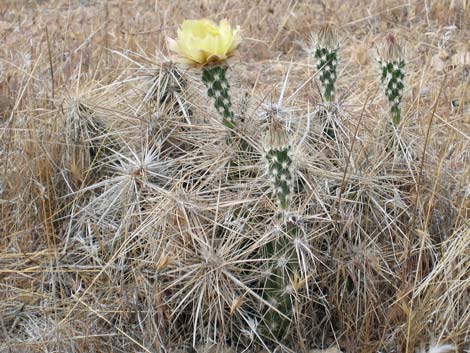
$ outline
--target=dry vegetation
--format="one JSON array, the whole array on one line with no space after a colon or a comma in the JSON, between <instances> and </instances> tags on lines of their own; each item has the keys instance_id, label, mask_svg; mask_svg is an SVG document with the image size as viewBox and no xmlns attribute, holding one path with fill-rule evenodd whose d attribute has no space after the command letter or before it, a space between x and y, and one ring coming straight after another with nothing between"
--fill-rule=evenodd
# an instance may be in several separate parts
<instances>
[{"instance_id":1,"label":"dry vegetation","mask_svg":"<svg viewBox=\"0 0 470 353\"><path fill-rule=\"evenodd\" d=\"M262 351L327 352L468 352L470 336L470 282L469 171L470 149L470 4L464 0L380 0L270 1L74 0L2 1L0 10L0 352L257 352ZM230 67L231 97L240 122L238 133L251 143L248 151L227 137L227 130L206 97L199 70L171 67L165 40L184 18L226 18L242 27L244 40ZM336 131L336 139L326 139L317 112L322 101L314 59L309 54L311 33L316 33L324 20L335 24L342 38L338 68L336 113L328 119ZM297 182L289 214L281 213L266 176L261 140L270 118L281 121L295 150L294 160ZM375 51L390 31L402 40L406 49L407 71L400 129L391 129L389 109L380 81ZM262 293L268 275L282 260L266 250L269 243L281 237L291 244L299 272L288 273L291 283L289 295L292 311L279 314ZM273 315L279 315L287 327L282 337L269 331ZM285 232L286 219L301 231Z\"/></svg>"}]
</instances>

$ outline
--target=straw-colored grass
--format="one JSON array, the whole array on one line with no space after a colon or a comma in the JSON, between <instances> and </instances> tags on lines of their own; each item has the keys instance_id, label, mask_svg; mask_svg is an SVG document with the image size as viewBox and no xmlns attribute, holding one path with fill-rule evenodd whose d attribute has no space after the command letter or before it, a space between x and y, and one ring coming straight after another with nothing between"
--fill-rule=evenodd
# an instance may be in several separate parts
<instances>
[{"instance_id":1,"label":"straw-colored grass","mask_svg":"<svg viewBox=\"0 0 470 353\"><path fill-rule=\"evenodd\" d=\"M0 6L0 352L372 352L469 352L470 335L470 3L464 0L194 1L2 0ZM171 65L165 38L174 35L183 18L225 18L241 26L244 39L236 57L231 60L229 73L237 130L231 138L207 96L198 70ZM293 148L295 179L289 212L281 212L266 171L262 138L272 119L282 122ZM405 45L406 76L401 125L394 128L380 78L376 51L390 32ZM334 104L325 115L311 39L325 21L334 25L341 37ZM277 268L291 282L285 289L291 311L284 312L266 296L264 286ZM282 236L296 265L288 267L285 258L266 249ZM273 335L272 316L288 326L283 337ZM324 123L336 131L334 140L323 135Z\"/></svg>"}]
</instances>

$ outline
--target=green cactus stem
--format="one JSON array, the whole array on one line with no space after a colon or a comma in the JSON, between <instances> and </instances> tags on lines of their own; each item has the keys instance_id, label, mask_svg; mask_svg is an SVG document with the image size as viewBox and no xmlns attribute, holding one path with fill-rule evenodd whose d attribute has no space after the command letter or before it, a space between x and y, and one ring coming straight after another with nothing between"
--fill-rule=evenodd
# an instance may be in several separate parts
<instances>
[{"instance_id":1,"label":"green cactus stem","mask_svg":"<svg viewBox=\"0 0 470 353\"><path fill-rule=\"evenodd\" d=\"M277 310L268 309L265 316L268 333L278 338L284 337L287 333L290 322L286 317L292 317L293 298L294 290L289 274L295 271L297 260L296 253L293 245L290 241L290 235L295 235L298 230L295 225L289 222L285 224L286 229L272 241L266 245L267 258L275 261L270 268L268 276L265 281L263 288L263 295ZM281 123L274 119L271 123L267 132L264 137L264 156L267 166L267 174L270 180L279 204L280 209L284 211L288 210L290 201L292 197L295 174L294 169L292 147L288 140L287 134Z\"/></svg>"},{"instance_id":2,"label":"green cactus stem","mask_svg":"<svg viewBox=\"0 0 470 353\"><path fill-rule=\"evenodd\" d=\"M404 85L405 70L404 72L405 63L403 59L396 61L380 61L381 66L382 70L382 74L381 79L385 89L385 94L387 98L390 105L392 120L395 125L399 124L401 120L401 112L400 103L401 103Z\"/></svg>"},{"instance_id":3,"label":"green cactus stem","mask_svg":"<svg viewBox=\"0 0 470 353\"><path fill-rule=\"evenodd\" d=\"M281 124L276 120L274 120L271 125L269 130L266 135L264 140L265 148L265 152L264 156L267 163L267 173L271 181L274 193L277 197L281 209L287 210L293 189L294 180L293 159L292 160L293 154L292 147L288 142L287 135Z\"/></svg>"},{"instance_id":4,"label":"green cactus stem","mask_svg":"<svg viewBox=\"0 0 470 353\"><path fill-rule=\"evenodd\" d=\"M336 76L337 62L337 49L319 48L315 49L315 57L317 60L316 68L320 71L319 77L323 89L323 93L324 99L328 102L334 101L335 91L335 86L337 75Z\"/></svg>"},{"instance_id":5,"label":"green cactus stem","mask_svg":"<svg viewBox=\"0 0 470 353\"><path fill-rule=\"evenodd\" d=\"M299 229L295 223L288 222L284 225L285 231L279 235L276 239L266 245L266 250L268 259L273 259L274 263L270 269L269 275L264 284L263 290L264 298L279 311L269 309L266 313L265 318L269 333L280 339L288 334L290 322L286 317L293 317L293 310L296 288L296 284L291 282L295 273L298 273L298 261L294 245L291 240L298 235Z\"/></svg>"},{"instance_id":6,"label":"green cactus stem","mask_svg":"<svg viewBox=\"0 0 470 353\"><path fill-rule=\"evenodd\" d=\"M385 94L388 100L391 109L392 121L395 125L399 125L401 121L401 111L400 104L403 96L405 72L405 62L401 46L392 34L389 34L380 54L379 63L381 67L381 80L384 86Z\"/></svg>"},{"instance_id":7,"label":"green cactus stem","mask_svg":"<svg viewBox=\"0 0 470 353\"><path fill-rule=\"evenodd\" d=\"M223 119L223 122L225 126L231 129L235 128L236 124L235 125L234 115L230 93L230 86L226 76L228 66L216 65L214 66L208 66L203 68L202 79L207 89L207 94L214 102L214 106Z\"/></svg>"},{"instance_id":8,"label":"green cactus stem","mask_svg":"<svg viewBox=\"0 0 470 353\"><path fill-rule=\"evenodd\" d=\"M316 41L314 53L314 56L317 62L316 65L317 69L320 73L319 77L323 90L323 94L325 101L330 102L334 101L335 91L335 86L337 75L338 50L339 46L338 40L334 26L325 23L320 29Z\"/></svg>"},{"instance_id":9,"label":"green cactus stem","mask_svg":"<svg viewBox=\"0 0 470 353\"><path fill-rule=\"evenodd\" d=\"M323 97L326 104L318 113L319 118L324 124L323 135L331 140L335 140L336 138L335 130L332 121L327 117L333 107L332 103L335 98L337 74L337 69L339 46L338 36L337 36L335 27L330 24L323 24L314 40L314 46L313 55L316 60L316 67L319 73L319 79L321 84Z\"/></svg>"}]
</instances>

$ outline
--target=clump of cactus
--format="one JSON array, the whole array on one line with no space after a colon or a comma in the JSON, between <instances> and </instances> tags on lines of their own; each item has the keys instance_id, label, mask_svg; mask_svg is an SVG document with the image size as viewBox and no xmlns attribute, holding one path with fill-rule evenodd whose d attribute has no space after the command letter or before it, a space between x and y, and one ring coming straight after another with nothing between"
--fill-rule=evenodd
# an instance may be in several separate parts
<instances>
[{"instance_id":1,"label":"clump of cactus","mask_svg":"<svg viewBox=\"0 0 470 353\"><path fill-rule=\"evenodd\" d=\"M394 38L389 39L380 55L381 64L370 65L368 38L360 21L370 18L367 9L341 14L344 6L326 14L349 33L343 42L331 24L316 28L315 39L307 47L310 65L292 48L292 34L301 37L317 6L312 0L294 8L289 0L256 6L246 19L231 3L224 8L211 3L192 11L193 2L159 1L159 10L144 13L152 1L141 0L133 13L113 0L105 9L96 1L85 10L74 7L71 21L60 21L64 0L55 0L56 6L2 6L0 77L0 125L0 279L0 351L112 351L119 347L128 352L336 352L340 350L431 353L464 350L470 339L469 291L470 281L467 167L465 102L457 76L466 71L466 32L449 27L439 45L447 57L434 57L425 71L405 61ZM236 26L205 20L188 20L178 29L178 40L170 45L190 67L166 60L163 40L176 18L197 13L218 18L224 13L245 23L248 57L233 67L229 59L239 43ZM436 73L451 66L454 80L447 80L445 100L435 91ZM416 100L399 103L403 70L421 80L406 80L405 88L416 93ZM410 3L415 28L428 28L426 8ZM374 36L388 24L387 7L375 6L384 15L374 16ZM108 26L96 28L95 12L105 10ZM429 41L417 30L417 43L408 31L409 48ZM31 44L44 42L44 22L51 32L42 48L31 48ZM378 104L371 87L378 84L383 105ZM408 19L402 8L391 11L399 18ZM446 106L458 98L461 110ZM433 7L430 21L441 19ZM314 79L319 91L308 89ZM442 30L431 37L438 41ZM349 62L344 71L340 62Z\"/></svg>"},{"instance_id":2,"label":"clump of cactus","mask_svg":"<svg viewBox=\"0 0 470 353\"><path fill-rule=\"evenodd\" d=\"M314 56L317 61L315 66L320 73L319 76L323 91L323 96L326 102L333 102L335 95L335 85L337 77L337 67L339 43L335 28L331 24L326 24L321 27L315 42Z\"/></svg>"},{"instance_id":3,"label":"clump of cactus","mask_svg":"<svg viewBox=\"0 0 470 353\"><path fill-rule=\"evenodd\" d=\"M401 46L393 35L389 34L387 38L386 44L381 51L379 59L379 63L381 67L381 80L384 86L386 96L390 105L392 121L395 125L399 125L401 121L401 111L400 104L402 99L404 87L405 67L405 61Z\"/></svg>"}]
</instances>

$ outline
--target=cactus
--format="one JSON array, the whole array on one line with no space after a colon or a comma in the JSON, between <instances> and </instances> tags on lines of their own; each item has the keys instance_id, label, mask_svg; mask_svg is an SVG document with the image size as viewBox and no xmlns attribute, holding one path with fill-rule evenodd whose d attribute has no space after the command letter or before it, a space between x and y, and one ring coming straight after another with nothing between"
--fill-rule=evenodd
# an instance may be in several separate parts
<instances>
[{"instance_id":1,"label":"cactus","mask_svg":"<svg viewBox=\"0 0 470 353\"><path fill-rule=\"evenodd\" d=\"M401 118L401 110L400 105L404 88L405 66L405 60L404 60L401 47L393 35L389 34L387 38L387 43L382 52L379 59L379 63L381 66L381 80L384 86L386 96L390 105L392 121L395 125L399 125Z\"/></svg>"},{"instance_id":2,"label":"cactus","mask_svg":"<svg viewBox=\"0 0 470 353\"><path fill-rule=\"evenodd\" d=\"M293 170L292 147L288 142L287 135L284 129L279 121L273 120L269 130L264 139L265 151L265 159L267 163L267 171L273 186L274 192L277 196L280 207L284 210L288 208L291 195L293 188L294 174Z\"/></svg>"},{"instance_id":3,"label":"cactus","mask_svg":"<svg viewBox=\"0 0 470 353\"><path fill-rule=\"evenodd\" d=\"M202 80L207 88L207 95L214 100L214 106L223 119L224 125L232 129L236 126L234 119L234 114L230 94L229 95L230 86L226 76L227 66L223 65L216 65L212 66L203 67Z\"/></svg>"},{"instance_id":4,"label":"cactus","mask_svg":"<svg viewBox=\"0 0 470 353\"><path fill-rule=\"evenodd\" d=\"M336 32L333 26L329 24L325 24L321 28L317 37L315 46L314 55L317 61L316 67L320 72L320 80L323 90L324 99L328 102L332 102L334 100L335 92L335 85L337 77L336 71L337 69L338 51L339 45Z\"/></svg>"},{"instance_id":5,"label":"cactus","mask_svg":"<svg viewBox=\"0 0 470 353\"><path fill-rule=\"evenodd\" d=\"M168 37L168 43L170 50L176 53L179 57L181 61L188 65L202 68L202 79L207 89L207 95L214 100L214 105L216 109L222 117L224 125L231 129L235 128L234 116L231 100L229 93L230 86L226 77L227 67L227 59L234 54L242 40L239 27L233 29L230 24L226 19L220 21L218 25L207 19L200 20L185 20L178 30L178 36L177 41Z\"/></svg>"},{"instance_id":6,"label":"cactus","mask_svg":"<svg viewBox=\"0 0 470 353\"><path fill-rule=\"evenodd\" d=\"M286 334L290 321L285 318L292 316L292 294L294 294L294 288L291 282L289 274L296 273L297 256L294 248L290 240L290 236L297 236L298 229L296 225L290 222L284 224L285 230L266 246L267 259L274 259L275 263L271 267L263 287L263 296L279 311L268 310L265 317L269 333L279 338ZM265 158L267 165L267 173L270 179L281 210L287 211L292 194L295 174L294 173L292 147L289 143L286 131L278 120L273 120L264 138L265 152Z\"/></svg>"},{"instance_id":7,"label":"cactus","mask_svg":"<svg viewBox=\"0 0 470 353\"><path fill-rule=\"evenodd\" d=\"M335 87L337 76L337 68L339 45L338 37L335 29L331 24L326 24L321 27L319 32L314 41L314 46L313 53L316 60L316 67L319 72L320 81L323 91L322 90L323 97L327 104L326 108L322 108L318 112L320 120L324 122L323 134L328 138L332 140L336 138L335 130L333 126L334 122L328 119L328 114L330 114L335 95L336 87Z\"/></svg>"},{"instance_id":8,"label":"cactus","mask_svg":"<svg viewBox=\"0 0 470 353\"><path fill-rule=\"evenodd\" d=\"M296 224L287 221L284 225L284 231L279 234L276 239L266 245L267 258L274 260L274 264L270 268L268 275L264 284L264 297L269 303L279 311L268 309L265 316L265 320L270 334L279 339L288 334L290 321L286 318L293 317L293 305L298 287L298 259L292 239L298 235L299 229Z\"/></svg>"},{"instance_id":9,"label":"cactus","mask_svg":"<svg viewBox=\"0 0 470 353\"><path fill-rule=\"evenodd\" d=\"M286 275L283 267L279 267L286 258L280 257L278 260L278 265L271 272L265 284L265 293L264 297L269 301L272 306L276 308L279 312L273 310L269 310L266 312L265 319L268 328L268 332L275 337L280 338L284 337L288 331L289 321L285 317L280 314L281 313L288 317L292 317L292 303L291 294L293 294L293 289L289 282L289 280Z\"/></svg>"}]
</instances>

